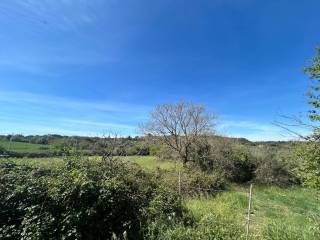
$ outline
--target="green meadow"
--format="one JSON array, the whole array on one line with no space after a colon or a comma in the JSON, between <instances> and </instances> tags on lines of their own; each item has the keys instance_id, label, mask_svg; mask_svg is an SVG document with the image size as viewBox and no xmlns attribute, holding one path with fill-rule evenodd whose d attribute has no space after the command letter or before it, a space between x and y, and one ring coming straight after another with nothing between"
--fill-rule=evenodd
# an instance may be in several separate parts
<instances>
[{"instance_id":1,"label":"green meadow","mask_svg":"<svg viewBox=\"0 0 320 240\"><path fill-rule=\"evenodd\" d=\"M280 240L285 239L302 240L314 240L319 239L319 235L320 225L319 221L320 209L320 195L316 191L301 187L293 187L283 188L272 186L265 186L253 185L252 210L250 216L250 226L249 230L251 239L265 239ZM183 200L190 211L200 223L209 218L214 215L219 221L230 225L235 224L240 227L241 234L245 235L247 220L248 194L249 185L229 184L226 190L213 196L201 196L185 197ZM137 164L147 171L153 171L157 169L166 169L179 168L179 165L169 161L159 161L156 157L150 156L125 156L127 157L117 157L122 160L132 162ZM12 158L13 163L49 168L61 166L64 164L63 158ZM100 161L101 157L83 157L82 161ZM181 231L190 232L195 232L199 229L193 227L189 229L181 229ZM208 229L213 227L214 223L210 222L209 226L205 225ZM199 224L198 228L202 228ZM201 229L201 232L205 231Z\"/></svg>"},{"instance_id":2,"label":"green meadow","mask_svg":"<svg viewBox=\"0 0 320 240\"><path fill-rule=\"evenodd\" d=\"M20 153L46 153L54 148L52 147L54 146L50 145L38 144L23 142L10 141L4 140L0 140L0 146L9 151Z\"/></svg>"}]
</instances>

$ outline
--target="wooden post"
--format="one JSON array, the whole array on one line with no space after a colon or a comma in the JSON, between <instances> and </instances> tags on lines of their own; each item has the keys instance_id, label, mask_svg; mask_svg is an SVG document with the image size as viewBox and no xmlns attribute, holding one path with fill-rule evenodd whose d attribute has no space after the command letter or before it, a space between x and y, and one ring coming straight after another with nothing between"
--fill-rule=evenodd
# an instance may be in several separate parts
<instances>
[{"instance_id":1,"label":"wooden post","mask_svg":"<svg viewBox=\"0 0 320 240\"><path fill-rule=\"evenodd\" d=\"M246 236L246 240L250 239L249 238L249 235L250 221L251 208L252 198L252 190L253 184L250 184L249 199L248 209L247 220Z\"/></svg>"},{"instance_id":2,"label":"wooden post","mask_svg":"<svg viewBox=\"0 0 320 240\"><path fill-rule=\"evenodd\" d=\"M123 238L124 240L128 240L128 236L127 231L124 231L123 234Z\"/></svg>"},{"instance_id":3,"label":"wooden post","mask_svg":"<svg viewBox=\"0 0 320 240\"><path fill-rule=\"evenodd\" d=\"M8 152L12 151L11 150L12 138L12 137L11 135L9 143L9 147Z\"/></svg>"},{"instance_id":4,"label":"wooden post","mask_svg":"<svg viewBox=\"0 0 320 240\"><path fill-rule=\"evenodd\" d=\"M181 195L181 173L179 169L178 174L178 190L180 197Z\"/></svg>"}]
</instances>

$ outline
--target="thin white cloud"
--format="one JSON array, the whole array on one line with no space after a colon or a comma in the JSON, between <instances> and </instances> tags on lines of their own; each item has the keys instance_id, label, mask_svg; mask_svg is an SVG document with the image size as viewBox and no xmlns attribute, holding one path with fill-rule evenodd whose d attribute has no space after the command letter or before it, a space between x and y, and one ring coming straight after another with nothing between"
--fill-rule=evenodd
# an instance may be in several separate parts
<instances>
[{"instance_id":1,"label":"thin white cloud","mask_svg":"<svg viewBox=\"0 0 320 240\"><path fill-rule=\"evenodd\" d=\"M100 134L111 131L116 132L122 135L135 135L138 124L145 121L151 108L148 106L117 102L90 101L53 96L23 92L10 92L0 91L0 105L1 109L0 118L1 127L0 131L3 133L12 133L37 134L54 133L73 135L85 135ZM282 140L290 140L297 137L282 129L270 123L254 121L235 120L235 117L231 118L223 119L217 124L217 131L221 134L233 137L243 137L253 141ZM299 129L295 128L295 130L305 135L309 133L304 129Z\"/></svg>"},{"instance_id":2,"label":"thin white cloud","mask_svg":"<svg viewBox=\"0 0 320 240\"><path fill-rule=\"evenodd\" d=\"M67 31L73 30L76 31L79 26L86 24L94 24L97 20L95 16L91 10L92 5L96 3L96 1L91 0L91 1L67 0L40 0L42 1L34 0L29 0L19 1L13 0L9 2L11 3L5 2L1 3L2 8L12 15L7 16L9 17L13 17L16 15L23 17L26 20L35 24L42 28L53 28L58 30Z\"/></svg>"},{"instance_id":3,"label":"thin white cloud","mask_svg":"<svg viewBox=\"0 0 320 240\"><path fill-rule=\"evenodd\" d=\"M4 72L10 70L28 73L49 76L53 76L57 75L56 69L58 69L62 66L99 66L107 64L116 63L120 61L116 58L108 57L95 53L85 52L80 52L67 54L66 52L60 55L56 53L48 53L44 54L36 53L24 53L23 55L16 53L10 52L6 54L0 54L0 66Z\"/></svg>"},{"instance_id":4,"label":"thin white cloud","mask_svg":"<svg viewBox=\"0 0 320 240\"><path fill-rule=\"evenodd\" d=\"M37 94L22 92L8 92L0 91L0 105L1 111L0 115L1 131L7 133L21 133L28 134L41 133L41 134L57 132L57 133L82 135L93 134L100 134L112 131L122 135L135 135L138 124L144 121L148 111L148 107L139 105L115 102L89 101Z\"/></svg>"},{"instance_id":5,"label":"thin white cloud","mask_svg":"<svg viewBox=\"0 0 320 240\"><path fill-rule=\"evenodd\" d=\"M88 32L100 25L100 21L95 14L100 11L98 1L51 0L26 0L22 1L16 0L10 1L0 1L0 21L6 26L12 29L13 34L4 34L0 36L2 40L2 50L0 54L0 65L1 71L15 71L48 76L57 75L61 66L98 66L112 63L119 62L118 56L112 54L114 47L108 48L108 43L106 39L102 40L103 44L97 44L100 40L92 37L92 32ZM23 42L23 39L16 39L15 33L24 37L28 40ZM60 35L64 36L63 41L58 40ZM18 41L13 48L12 41ZM29 27L20 27L25 25Z\"/></svg>"},{"instance_id":6,"label":"thin white cloud","mask_svg":"<svg viewBox=\"0 0 320 240\"><path fill-rule=\"evenodd\" d=\"M58 121L64 124L68 124L73 126L78 125L76 126L87 127L97 127L105 129L124 129L132 131L135 130L136 127L131 125L124 124L110 123L95 121L80 120L74 119L55 119Z\"/></svg>"},{"instance_id":7,"label":"thin white cloud","mask_svg":"<svg viewBox=\"0 0 320 240\"><path fill-rule=\"evenodd\" d=\"M25 92L0 91L0 101L11 103L27 103L34 104L42 106L44 105L48 107L50 106L52 107L65 109L66 108L78 110L93 110L107 112L130 113L134 113L139 115L143 114L150 109L147 106L116 102L98 101L86 101L77 99L73 99L61 97L52 96L41 94L37 94Z\"/></svg>"},{"instance_id":8,"label":"thin white cloud","mask_svg":"<svg viewBox=\"0 0 320 240\"><path fill-rule=\"evenodd\" d=\"M269 141L292 140L297 139L297 136L271 123L265 123L250 121L245 121L225 120L220 123L217 127L219 132L225 135L235 137L241 137L246 138L252 141ZM296 128L292 129L304 135L310 134L306 129L296 127Z\"/></svg>"},{"instance_id":9,"label":"thin white cloud","mask_svg":"<svg viewBox=\"0 0 320 240\"><path fill-rule=\"evenodd\" d=\"M54 134L68 135L70 136L74 135L81 136L97 136L102 135L102 133L98 133L94 131L82 130L73 130L57 127L47 126L43 125L26 123L22 125L21 124L13 123L4 123L6 124L2 124L2 128L0 128L0 134L4 135L9 134L14 134L33 135Z\"/></svg>"}]
</instances>

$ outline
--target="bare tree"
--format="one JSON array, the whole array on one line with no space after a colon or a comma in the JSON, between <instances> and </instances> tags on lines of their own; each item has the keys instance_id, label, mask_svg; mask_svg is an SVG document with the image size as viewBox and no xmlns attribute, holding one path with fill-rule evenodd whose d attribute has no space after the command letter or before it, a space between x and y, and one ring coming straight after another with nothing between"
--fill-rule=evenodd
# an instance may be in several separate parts
<instances>
[{"instance_id":1,"label":"bare tree","mask_svg":"<svg viewBox=\"0 0 320 240\"><path fill-rule=\"evenodd\" d=\"M212 130L214 126L213 121L216 117L212 114L208 113L203 105L184 102L173 104L164 104L156 106L153 112L151 112L149 121L141 127L144 134L160 137L164 144L177 153L184 165L191 160L190 155L192 148L202 141L207 136L212 133Z\"/></svg>"}]
</instances>

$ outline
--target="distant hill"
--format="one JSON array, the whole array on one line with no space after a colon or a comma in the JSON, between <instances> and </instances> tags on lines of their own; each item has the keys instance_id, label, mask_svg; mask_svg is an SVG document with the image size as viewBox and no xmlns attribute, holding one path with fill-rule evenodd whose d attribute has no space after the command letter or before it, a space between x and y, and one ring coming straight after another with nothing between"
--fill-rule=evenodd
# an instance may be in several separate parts
<instances>
[{"instance_id":1,"label":"distant hill","mask_svg":"<svg viewBox=\"0 0 320 240\"><path fill-rule=\"evenodd\" d=\"M64 150L68 148L75 148L77 149L86 155L98 155L102 152L106 142L107 142L113 139L109 137L104 138L100 137L76 136L64 136L55 134L51 135L30 135L26 136L19 134L15 135L0 135L0 155L9 155L12 157L43 157L58 156L62 155ZM118 143L120 143L117 150L116 149L118 155L149 155L151 148L155 149L158 144L159 146L159 137L147 136L146 137L140 136L133 137L129 136L127 137L121 137L117 138ZM252 142L245 138L236 138L221 136L211 136L214 138L251 146L267 146L276 148L291 145L293 141L266 141Z\"/></svg>"}]
</instances>

